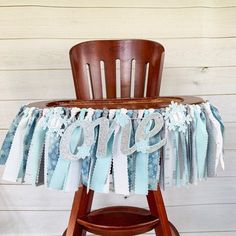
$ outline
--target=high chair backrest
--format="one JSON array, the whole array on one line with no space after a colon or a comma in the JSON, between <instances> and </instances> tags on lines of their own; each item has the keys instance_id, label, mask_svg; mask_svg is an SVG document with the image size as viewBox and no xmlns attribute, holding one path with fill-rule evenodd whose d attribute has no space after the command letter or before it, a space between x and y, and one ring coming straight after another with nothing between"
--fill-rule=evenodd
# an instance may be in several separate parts
<instances>
[{"instance_id":1,"label":"high chair backrest","mask_svg":"<svg viewBox=\"0 0 236 236\"><path fill-rule=\"evenodd\" d=\"M74 82L77 99L82 99L84 100L91 99L120 98L145 97L155 97L159 95L164 55L164 47L159 43L147 40L133 39L135 40L99 40L83 42L72 47L70 51L70 57Z\"/></svg>"}]
</instances>

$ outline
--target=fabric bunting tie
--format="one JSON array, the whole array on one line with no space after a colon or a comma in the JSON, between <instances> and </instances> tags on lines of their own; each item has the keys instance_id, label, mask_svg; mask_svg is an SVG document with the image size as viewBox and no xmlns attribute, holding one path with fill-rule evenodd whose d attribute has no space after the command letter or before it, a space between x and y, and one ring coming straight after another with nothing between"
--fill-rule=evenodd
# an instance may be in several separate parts
<instances>
[{"instance_id":1,"label":"fabric bunting tie","mask_svg":"<svg viewBox=\"0 0 236 236\"><path fill-rule=\"evenodd\" d=\"M43 184L50 188L58 189L66 191L76 191L82 183L94 191L106 193L111 191L120 194L127 195L131 193L140 194L147 194L149 190L156 190L158 184L163 188L177 186L184 186L191 183L196 184L203 179L214 176L219 165L224 169L223 146L224 125L217 109L208 102L196 105L184 105L173 102L167 107L159 109L136 110L116 109L103 109L56 107L40 109L42 108L22 106L13 121L7 133L0 152L0 164L6 164L3 179L11 181L19 181L29 183L37 186Z\"/></svg>"}]
</instances>

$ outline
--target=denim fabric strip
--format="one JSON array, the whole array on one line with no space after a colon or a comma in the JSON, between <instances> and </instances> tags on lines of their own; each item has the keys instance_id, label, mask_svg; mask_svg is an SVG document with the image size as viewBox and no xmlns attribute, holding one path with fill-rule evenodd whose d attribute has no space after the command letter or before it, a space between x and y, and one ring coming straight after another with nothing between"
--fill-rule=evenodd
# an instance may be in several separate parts
<instances>
[{"instance_id":1,"label":"denim fabric strip","mask_svg":"<svg viewBox=\"0 0 236 236\"><path fill-rule=\"evenodd\" d=\"M19 111L18 113L12 122L9 128L5 138L2 145L0 152L0 165L4 165L6 162L7 158L8 158L11 147L14 137L16 130L22 117L26 108L27 111L29 108L25 106L22 106Z\"/></svg>"},{"instance_id":2,"label":"denim fabric strip","mask_svg":"<svg viewBox=\"0 0 236 236\"><path fill-rule=\"evenodd\" d=\"M112 160L112 149L114 137L114 133L109 140L107 146L107 155L103 157L96 157L96 162L94 166L93 174L91 180L91 187L94 191L99 192L104 192L104 188L107 178L109 177ZM108 115L108 111L104 110L102 117L107 117Z\"/></svg>"},{"instance_id":3,"label":"denim fabric strip","mask_svg":"<svg viewBox=\"0 0 236 236\"><path fill-rule=\"evenodd\" d=\"M46 135L45 142L45 150L44 154L45 158L45 167L44 171L45 175L44 178L45 184L48 188L51 181L51 179L56 167L59 157L59 145L61 137L54 132L48 131Z\"/></svg>"},{"instance_id":4,"label":"denim fabric strip","mask_svg":"<svg viewBox=\"0 0 236 236\"><path fill-rule=\"evenodd\" d=\"M173 159L174 157L173 166L173 179L174 185L179 186L180 186L180 181L179 164L179 147L178 149L179 145L179 132L172 132L171 140L173 140L173 155L174 153Z\"/></svg>"},{"instance_id":5,"label":"denim fabric strip","mask_svg":"<svg viewBox=\"0 0 236 236\"><path fill-rule=\"evenodd\" d=\"M159 181L160 161L160 149L156 151L150 154L149 153L148 162L148 176L149 180L148 183L148 188L151 190L156 190ZM149 144L152 145L160 141L160 133L159 133L154 136L150 138ZM160 110L159 109L154 112L159 112L160 114ZM152 123L152 125L151 130L153 127L154 123Z\"/></svg>"},{"instance_id":6,"label":"denim fabric strip","mask_svg":"<svg viewBox=\"0 0 236 236\"><path fill-rule=\"evenodd\" d=\"M179 135L179 143L178 147L179 157L179 177L180 179L179 184L181 185L185 185L188 183L189 175L189 170L187 160L187 148L186 150L187 144L187 132L180 132Z\"/></svg>"},{"instance_id":7,"label":"denim fabric strip","mask_svg":"<svg viewBox=\"0 0 236 236\"><path fill-rule=\"evenodd\" d=\"M94 130L94 144L93 144L91 149L90 156L86 157L83 161L82 166L82 182L89 190L91 183L91 177L93 173L95 162L96 164L96 157L97 143L99 128L97 125ZM95 120L101 117L103 110L95 110L92 120Z\"/></svg>"},{"instance_id":8,"label":"denim fabric strip","mask_svg":"<svg viewBox=\"0 0 236 236\"><path fill-rule=\"evenodd\" d=\"M164 189L165 189L165 181L164 179L165 175L164 171L165 165L164 166L165 158L165 149L168 145L167 130L168 132L167 126L165 121L164 120L164 125L161 131L160 132L160 138L162 139L166 139L166 143L160 151L160 155L158 169L159 167L158 180L158 187ZM162 109L159 109L162 115L165 109L164 108L160 108ZM168 155L170 158L170 153ZM173 176L173 173L170 175ZM171 156L172 158L172 155Z\"/></svg>"},{"instance_id":9,"label":"denim fabric strip","mask_svg":"<svg viewBox=\"0 0 236 236\"><path fill-rule=\"evenodd\" d=\"M132 153L134 154L128 155L128 169L129 187L129 191L132 192L134 191L135 181L135 170L136 156L136 152ZM130 144L132 147L135 143L135 134L138 124L138 122L136 118L138 117L138 111L136 110L130 110L132 111L128 111L127 115L132 118L135 118L131 120L132 126L131 133L131 137Z\"/></svg>"},{"instance_id":10,"label":"denim fabric strip","mask_svg":"<svg viewBox=\"0 0 236 236\"><path fill-rule=\"evenodd\" d=\"M158 150L154 152L150 154L149 153L148 164L148 186L149 190L157 190L158 183L159 183L160 165L160 150ZM154 145L156 143L160 141L160 134L156 135L155 140L155 142L152 142L153 139L154 141L154 137L150 142L150 145Z\"/></svg>"},{"instance_id":11,"label":"denim fabric strip","mask_svg":"<svg viewBox=\"0 0 236 236\"><path fill-rule=\"evenodd\" d=\"M197 168L193 167L194 159L192 154L193 146L193 121L188 125L187 132L187 148L186 146L187 151L187 155L188 169L189 177L188 181L189 183L193 183L194 176L194 172L196 169ZM190 106L188 109L188 110L190 114ZM192 118L194 116L193 114ZM196 158L195 159L196 161Z\"/></svg>"},{"instance_id":12,"label":"denim fabric strip","mask_svg":"<svg viewBox=\"0 0 236 236\"><path fill-rule=\"evenodd\" d=\"M187 160L188 176L188 183L191 183L192 171L191 173L192 168L191 164L192 158L192 134L191 123L189 123L186 132L186 147L187 157L186 161ZM189 109L188 110L189 112Z\"/></svg>"},{"instance_id":13,"label":"denim fabric strip","mask_svg":"<svg viewBox=\"0 0 236 236\"><path fill-rule=\"evenodd\" d=\"M20 171L18 177L18 178L22 178L22 182L24 181L24 177L26 169L27 162L29 150L33 135L36 124L40 114L40 111L37 109L34 109L27 125L24 137L24 150L23 159L21 165Z\"/></svg>"},{"instance_id":14,"label":"denim fabric strip","mask_svg":"<svg viewBox=\"0 0 236 236\"><path fill-rule=\"evenodd\" d=\"M71 161L68 173L66 179L64 187L65 192L66 191L76 191L80 185L82 180L82 164L84 160L83 159L79 159L77 160ZM82 129L78 127L77 127L71 137L71 149L72 153L76 154L78 145L78 137L80 137L79 143L81 143L82 133ZM92 109L88 109L85 119L86 120L91 122L94 114L94 110ZM91 153L92 151L92 146L90 152Z\"/></svg>"},{"instance_id":15,"label":"denim fabric strip","mask_svg":"<svg viewBox=\"0 0 236 236\"><path fill-rule=\"evenodd\" d=\"M188 137L189 135L188 142L189 140L188 145L189 156L190 166L190 175L189 182L193 184L196 184L198 180L198 171L197 162L196 143L196 132L197 122L195 118L194 110L194 106L191 106L189 111L192 118L193 119L191 123L188 128Z\"/></svg>"}]
</instances>

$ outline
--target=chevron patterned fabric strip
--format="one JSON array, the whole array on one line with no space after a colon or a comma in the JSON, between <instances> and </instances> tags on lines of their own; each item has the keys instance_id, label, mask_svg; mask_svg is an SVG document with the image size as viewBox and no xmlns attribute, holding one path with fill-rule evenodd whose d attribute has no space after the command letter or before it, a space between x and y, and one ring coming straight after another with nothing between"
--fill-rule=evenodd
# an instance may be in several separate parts
<instances>
[{"instance_id":1,"label":"chevron patterned fabric strip","mask_svg":"<svg viewBox=\"0 0 236 236\"><path fill-rule=\"evenodd\" d=\"M147 194L148 190L156 189L158 184L164 189L168 187L196 184L201 180L216 175L218 166L224 168L223 145L224 124L217 108L207 102L196 105L184 105L173 102L165 108L137 110L115 109L70 108L64 107L41 108L22 106L12 122L0 151L0 164L6 165L2 178L9 181L27 182L36 186L43 184L47 187L67 191L76 191L79 186L83 184L97 192L114 192L118 194L129 195L130 193Z\"/></svg>"}]
</instances>

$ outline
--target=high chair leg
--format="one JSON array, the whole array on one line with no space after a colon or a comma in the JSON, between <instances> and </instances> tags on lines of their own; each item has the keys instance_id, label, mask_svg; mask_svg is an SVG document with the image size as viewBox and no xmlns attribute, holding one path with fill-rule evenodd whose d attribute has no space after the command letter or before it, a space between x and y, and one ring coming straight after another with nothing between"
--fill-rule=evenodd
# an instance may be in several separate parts
<instances>
[{"instance_id":1,"label":"high chair leg","mask_svg":"<svg viewBox=\"0 0 236 236\"><path fill-rule=\"evenodd\" d=\"M85 186L81 186L75 193L70 216L67 230L65 235L68 236L84 236L86 235L86 231L77 223L77 219L88 214L91 210L94 191L90 190L87 194L87 189Z\"/></svg>"}]
</instances>

